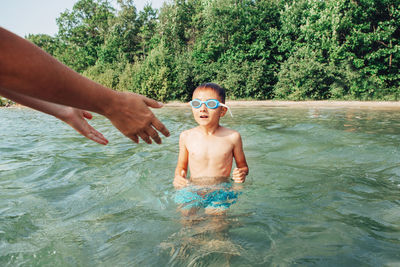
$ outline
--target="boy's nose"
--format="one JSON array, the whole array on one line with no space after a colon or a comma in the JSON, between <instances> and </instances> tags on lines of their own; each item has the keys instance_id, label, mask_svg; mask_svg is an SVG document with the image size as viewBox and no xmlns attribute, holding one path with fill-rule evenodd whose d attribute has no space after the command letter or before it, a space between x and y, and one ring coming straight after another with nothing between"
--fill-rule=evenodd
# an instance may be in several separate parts
<instances>
[{"instance_id":1,"label":"boy's nose","mask_svg":"<svg viewBox=\"0 0 400 267\"><path fill-rule=\"evenodd\" d=\"M205 111L207 108L205 103L202 103L200 107L200 111Z\"/></svg>"}]
</instances>

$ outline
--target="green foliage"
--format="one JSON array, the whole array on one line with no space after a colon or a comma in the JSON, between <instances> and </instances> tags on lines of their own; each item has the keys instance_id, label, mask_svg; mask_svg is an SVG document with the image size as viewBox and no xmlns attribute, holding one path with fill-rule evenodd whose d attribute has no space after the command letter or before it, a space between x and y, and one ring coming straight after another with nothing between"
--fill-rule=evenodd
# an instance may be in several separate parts
<instances>
[{"instance_id":1,"label":"green foliage","mask_svg":"<svg viewBox=\"0 0 400 267\"><path fill-rule=\"evenodd\" d=\"M330 86L335 82L335 77L331 67L325 63L322 63L318 61L321 51L310 50L308 47L302 47L295 52L292 56L281 65L281 70L278 75L278 81L275 92L277 98L295 100L318 99L318 100L330 98Z\"/></svg>"},{"instance_id":2,"label":"green foliage","mask_svg":"<svg viewBox=\"0 0 400 267\"><path fill-rule=\"evenodd\" d=\"M193 48L193 57L196 64L194 68L196 82L201 83L211 81L217 81L227 88L231 98L239 98L250 97L261 99L271 97L273 86L276 82L276 71L279 66L278 62L280 57L275 40L278 21L277 5L272 1L224 1L210 1L209 5L204 8L201 16L204 27L201 35L196 41Z\"/></svg>"},{"instance_id":3,"label":"green foliage","mask_svg":"<svg viewBox=\"0 0 400 267\"><path fill-rule=\"evenodd\" d=\"M133 77L135 73L135 71L136 69L134 65L129 63L126 63L120 75L119 76L119 81L116 87L117 90L122 91L131 91L136 92L135 87L132 76Z\"/></svg>"},{"instance_id":4,"label":"green foliage","mask_svg":"<svg viewBox=\"0 0 400 267\"><path fill-rule=\"evenodd\" d=\"M118 63L113 63L115 64L97 64L86 69L82 74L90 79L91 79L101 84L110 88L116 89L119 83L119 78L121 74L123 71L124 66L123 65Z\"/></svg>"},{"instance_id":5,"label":"green foliage","mask_svg":"<svg viewBox=\"0 0 400 267\"><path fill-rule=\"evenodd\" d=\"M360 73L359 86L353 88L353 93L362 96L370 94L374 97L382 98L385 94L392 94L393 88L399 89L400 85L399 63L400 59L400 12L398 0L388 0L368 1L364 0L357 3L349 2L348 13L348 24L352 26L347 29L347 38L343 45L345 50L346 55L351 61L353 67Z\"/></svg>"},{"instance_id":6,"label":"green foliage","mask_svg":"<svg viewBox=\"0 0 400 267\"><path fill-rule=\"evenodd\" d=\"M113 12L114 10L106 0L79 0L73 7L72 11L67 10L61 14L59 18L56 19L59 29L57 36L59 37L66 49L60 50L56 55L60 60L74 69L81 72L85 70L87 67L95 65L98 58L98 52L105 41L105 38L110 28L109 21L115 16Z\"/></svg>"},{"instance_id":7,"label":"green foliage","mask_svg":"<svg viewBox=\"0 0 400 267\"><path fill-rule=\"evenodd\" d=\"M191 97L192 91L196 88L198 84L194 82L194 74L193 69L194 67L193 60L189 52L185 52L175 57L172 62L171 72L171 76L170 86L168 94L169 95L167 99L172 100L176 99L177 100L188 101Z\"/></svg>"},{"instance_id":8,"label":"green foliage","mask_svg":"<svg viewBox=\"0 0 400 267\"><path fill-rule=\"evenodd\" d=\"M211 0L175 0L166 2L159 11L148 5L141 11L137 12L133 0L117 0L112 6L108 0L79 0L70 11L63 12L57 20L59 31L55 37L44 35L29 35L27 38L74 69L90 78L111 88L136 92L163 101L178 99L186 101L191 97L192 90L198 85L205 82L217 82L227 89L228 97L232 99L270 99L274 98L299 100L308 99L398 99L400 88L400 10L398 0Z\"/></svg>"},{"instance_id":9,"label":"green foliage","mask_svg":"<svg viewBox=\"0 0 400 267\"><path fill-rule=\"evenodd\" d=\"M169 74L170 76L169 60L170 60L168 55L161 45L151 51L145 61L141 62L137 62L133 67L133 76L132 74L133 83L132 81L133 88L128 88L128 90L142 94L158 100L164 101L168 99L168 94L167 94L170 83Z\"/></svg>"},{"instance_id":10,"label":"green foliage","mask_svg":"<svg viewBox=\"0 0 400 267\"><path fill-rule=\"evenodd\" d=\"M52 55L55 55L60 48L60 40L57 38L44 34L30 34L25 38L40 47L48 53Z\"/></svg>"},{"instance_id":11,"label":"green foliage","mask_svg":"<svg viewBox=\"0 0 400 267\"><path fill-rule=\"evenodd\" d=\"M0 107L6 107L11 105L15 103L14 102L6 98L0 96Z\"/></svg>"},{"instance_id":12,"label":"green foliage","mask_svg":"<svg viewBox=\"0 0 400 267\"><path fill-rule=\"evenodd\" d=\"M366 0L362 1L333 0L323 1L302 0L286 6L281 15L282 27L281 44L288 44L282 50L286 59L282 64L275 90L276 96L281 98L304 99L350 98L355 99L387 99L387 94L396 97L395 91L399 90L400 84L399 68L393 66L393 62L398 62L399 19L398 21L399 5L394 1L386 0L370 1Z\"/></svg>"},{"instance_id":13,"label":"green foliage","mask_svg":"<svg viewBox=\"0 0 400 267\"><path fill-rule=\"evenodd\" d=\"M266 81L267 66L264 59L252 62L246 60L242 62L231 61L221 66L221 67L217 72L216 82L227 89L227 96L232 99L236 99L238 98L242 99L250 96L257 99L267 99L272 90Z\"/></svg>"}]
</instances>

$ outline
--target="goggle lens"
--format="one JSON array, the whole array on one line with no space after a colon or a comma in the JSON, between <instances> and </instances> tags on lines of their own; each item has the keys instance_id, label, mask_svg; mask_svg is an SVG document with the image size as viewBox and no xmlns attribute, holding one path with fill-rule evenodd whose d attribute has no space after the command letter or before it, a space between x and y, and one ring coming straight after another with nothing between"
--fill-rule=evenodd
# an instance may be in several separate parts
<instances>
[{"instance_id":1,"label":"goggle lens","mask_svg":"<svg viewBox=\"0 0 400 267\"><path fill-rule=\"evenodd\" d=\"M200 101L196 100L192 100L191 103L192 107L197 108L199 108L200 107L202 103Z\"/></svg>"},{"instance_id":2,"label":"goggle lens","mask_svg":"<svg viewBox=\"0 0 400 267\"><path fill-rule=\"evenodd\" d=\"M214 109L218 107L218 102L214 100L210 100L206 101L206 106L211 109Z\"/></svg>"}]
</instances>

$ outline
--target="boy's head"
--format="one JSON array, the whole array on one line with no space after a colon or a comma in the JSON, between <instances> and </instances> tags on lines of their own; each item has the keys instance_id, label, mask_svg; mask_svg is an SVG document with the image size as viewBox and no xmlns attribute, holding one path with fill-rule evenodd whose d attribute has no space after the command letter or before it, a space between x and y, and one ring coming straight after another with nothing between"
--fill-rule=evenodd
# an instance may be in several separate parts
<instances>
[{"instance_id":1,"label":"boy's head","mask_svg":"<svg viewBox=\"0 0 400 267\"><path fill-rule=\"evenodd\" d=\"M213 83L206 83L197 87L193 92L192 101L190 102L192 106L192 111L195 119L198 124L204 126L208 125L210 126L214 125L218 125L220 117L223 117L226 113L228 107L224 104L225 100L225 90L217 84Z\"/></svg>"},{"instance_id":2,"label":"boy's head","mask_svg":"<svg viewBox=\"0 0 400 267\"><path fill-rule=\"evenodd\" d=\"M225 99L226 95L225 89L218 85L219 84L211 83L204 83L197 87L193 92L192 96L194 96L196 91L201 90L208 90L206 89L216 92L219 97L220 98L216 100L218 100L222 103L225 103Z\"/></svg>"}]
</instances>

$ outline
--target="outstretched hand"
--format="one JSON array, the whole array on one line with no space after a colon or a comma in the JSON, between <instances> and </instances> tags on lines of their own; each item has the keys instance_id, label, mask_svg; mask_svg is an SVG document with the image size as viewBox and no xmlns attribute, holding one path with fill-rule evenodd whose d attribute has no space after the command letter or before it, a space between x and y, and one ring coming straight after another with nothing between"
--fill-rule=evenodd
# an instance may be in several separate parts
<instances>
[{"instance_id":1,"label":"outstretched hand","mask_svg":"<svg viewBox=\"0 0 400 267\"><path fill-rule=\"evenodd\" d=\"M156 108L161 108L163 104L139 94L132 93L118 92L116 93L120 95L114 100L115 102L110 104L110 108L106 109L104 114L112 123L112 124L126 136L134 141L134 142L139 143L139 137L149 144L154 140L157 144L161 144L161 139L157 131L161 132L164 136L169 137L169 132L165 126L155 116L149 107Z\"/></svg>"},{"instance_id":2,"label":"outstretched hand","mask_svg":"<svg viewBox=\"0 0 400 267\"><path fill-rule=\"evenodd\" d=\"M85 119L92 119L92 114L87 111L75 108L70 107L66 107L66 110L60 118L62 120L68 124L72 127L78 132L87 138L96 142L103 145L107 145L108 141L103 135L91 126Z\"/></svg>"},{"instance_id":3,"label":"outstretched hand","mask_svg":"<svg viewBox=\"0 0 400 267\"><path fill-rule=\"evenodd\" d=\"M161 103L138 94L130 93L116 92L80 75L63 64L32 43L0 27L0 94L9 95L18 99L22 99L22 103L43 112L53 115L58 118L62 117L63 108L51 104L81 109L98 113L107 117L117 129L129 138L138 143L139 137L149 144L153 141L160 144L161 139L157 131L169 137L169 131L155 116L149 107L158 108L162 107ZM87 124L85 119L88 115L82 112L71 116L64 120L78 131L87 137L97 142L102 143L106 142L105 138Z\"/></svg>"}]
</instances>

